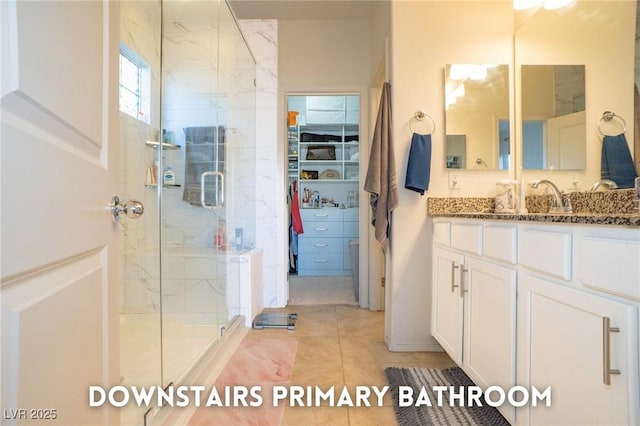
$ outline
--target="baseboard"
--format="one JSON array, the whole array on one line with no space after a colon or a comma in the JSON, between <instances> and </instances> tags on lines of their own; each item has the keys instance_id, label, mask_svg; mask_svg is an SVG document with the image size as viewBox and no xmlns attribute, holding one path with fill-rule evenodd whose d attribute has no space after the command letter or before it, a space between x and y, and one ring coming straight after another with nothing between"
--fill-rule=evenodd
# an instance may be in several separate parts
<instances>
[{"instance_id":1,"label":"baseboard","mask_svg":"<svg viewBox=\"0 0 640 426\"><path fill-rule=\"evenodd\" d=\"M385 345L389 351L394 352L444 352L443 348L438 344L390 344L389 342L385 342Z\"/></svg>"}]
</instances>

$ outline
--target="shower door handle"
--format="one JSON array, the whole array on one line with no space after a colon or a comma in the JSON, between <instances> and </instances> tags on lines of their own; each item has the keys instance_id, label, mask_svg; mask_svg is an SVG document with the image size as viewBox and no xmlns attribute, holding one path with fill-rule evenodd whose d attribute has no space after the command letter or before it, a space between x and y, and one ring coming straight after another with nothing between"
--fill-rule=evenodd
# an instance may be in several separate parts
<instances>
[{"instance_id":1,"label":"shower door handle","mask_svg":"<svg viewBox=\"0 0 640 426\"><path fill-rule=\"evenodd\" d=\"M224 175L222 172L214 171L209 171L201 173L201 203L202 207L212 210L217 209L221 209L224 205ZM206 176L215 176L220 178L216 180L215 191L215 204L206 204L205 199L205 180ZM220 187L217 186L219 181Z\"/></svg>"},{"instance_id":2,"label":"shower door handle","mask_svg":"<svg viewBox=\"0 0 640 426\"><path fill-rule=\"evenodd\" d=\"M132 219L136 219L140 217L144 212L144 206L140 201L136 200L128 200L121 202L118 196L113 196L111 204L109 205L109 209L113 216L113 221L117 222L123 213L128 217Z\"/></svg>"}]
</instances>

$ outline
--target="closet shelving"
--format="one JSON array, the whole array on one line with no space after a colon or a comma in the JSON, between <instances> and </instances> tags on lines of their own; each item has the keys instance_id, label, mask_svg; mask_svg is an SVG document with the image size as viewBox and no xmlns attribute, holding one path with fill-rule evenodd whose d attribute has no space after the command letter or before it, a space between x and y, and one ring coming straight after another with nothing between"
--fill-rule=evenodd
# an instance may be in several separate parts
<instances>
[{"instance_id":1,"label":"closet shelving","mask_svg":"<svg viewBox=\"0 0 640 426\"><path fill-rule=\"evenodd\" d=\"M297 152L298 156L298 175L301 182L307 181L322 182L326 181L337 182L343 181L356 182L359 177L359 126L355 124L308 124L306 125L299 125L297 134L298 144Z\"/></svg>"}]
</instances>

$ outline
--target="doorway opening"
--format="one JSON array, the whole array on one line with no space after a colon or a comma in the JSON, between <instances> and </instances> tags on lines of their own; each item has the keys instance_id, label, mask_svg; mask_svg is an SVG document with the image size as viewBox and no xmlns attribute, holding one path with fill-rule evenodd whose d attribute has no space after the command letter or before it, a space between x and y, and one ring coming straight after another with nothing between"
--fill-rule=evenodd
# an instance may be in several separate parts
<instances>
[{"instance_id":1,"label":"doorway opening","mask_svg":"<svg viewBox=\"0 0 640 426\"><path fill-rule=\"evenodd\" d=\"M359 297L359 242L360 156L362 151L360 141L360 94L331 93L327 94L287 94L287 161L288 167L287 190L289 198L289 304L357 304Z\"/></svg>"}]
</instances>

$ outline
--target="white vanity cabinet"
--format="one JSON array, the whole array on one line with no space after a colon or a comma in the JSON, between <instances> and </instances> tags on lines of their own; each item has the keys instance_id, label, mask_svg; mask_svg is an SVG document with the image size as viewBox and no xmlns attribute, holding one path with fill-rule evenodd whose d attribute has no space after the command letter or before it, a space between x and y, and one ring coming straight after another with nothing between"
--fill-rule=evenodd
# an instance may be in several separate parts
<instances>
[{"instance_id":1,"label":"white vanity cabinet","mask_svg":"<svg viewBox=\"0 0 640 426\"><path fill-rule=\"evenodd\" d=\"M530 222L490 221L456 218L435 218L434 225L433 335L478 386L496 385L507 389L514 385L542 391L551 386L551 406L502 407L501 412L513 425L640 425L639 311L640 299L640 229L585 225L543 224Z\"/></svg>"},{"instance_id":2,"label":"white vanity cabinet","mask_svg":"<svg viewBox=\"0 0 640 426\"><path fill-rule=\"evenodd\" d=\"M517 412L518 425L567 424L614 425L640 425L640 401L638 355L638 302L640 298L640 230L636 228L629 229L573 226L523 226L519 243L519 255L525 264L518 277L518 385L541 389L551 385L552 393L552 407L521 407ZM537 258L533 255L523 259L535 246L542 247Z\"/></svg>"},{"instance_id":3,"label":"white vanity cabinet","mask_svg":"<svg viewBox=\"0 0 640 426\"><path fill-rule=\"evenodd\" d=\"M515 240L491 241L489 251L500 259L483 256L483 239L494 237L493 230L508 237L514 235L511 228L500 226L489 229L489 237L483 234L482 226L477 224L442 223L435 224L436 244L434 248L432 330L434 336L452 358L478 386L498 385L506 389L515 384L515 317L516 271L501 257L500 253L512 253ZM506 418L512 419L515 411L510 407L504 406L499 408Z\"/></svg>"},{"instance_id":4,"label":"white vanity cabinet","mask_svg":"<svg viewBox=\"0 0 640 426\"><path fill-rule=\"evenodd\" d=\"M527 274L519 276L518 323L518 384L530 388L534 386L541 391L550 385L552 392L551 407L522 407L517 414L518 424L527 425L571 424L582 425L638 425L638 406L637 311L633 306L564 286Z\"/></svg>"}]
</instances>

